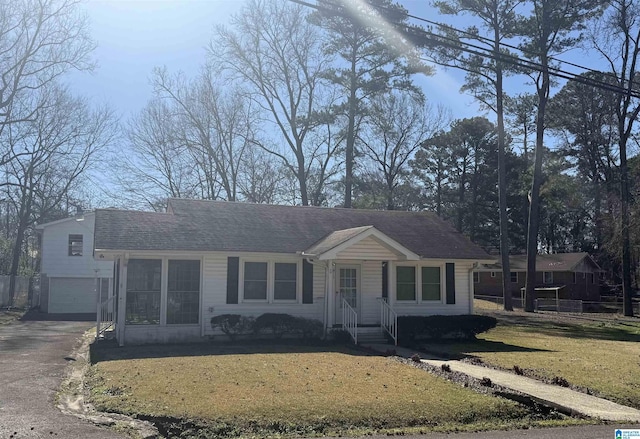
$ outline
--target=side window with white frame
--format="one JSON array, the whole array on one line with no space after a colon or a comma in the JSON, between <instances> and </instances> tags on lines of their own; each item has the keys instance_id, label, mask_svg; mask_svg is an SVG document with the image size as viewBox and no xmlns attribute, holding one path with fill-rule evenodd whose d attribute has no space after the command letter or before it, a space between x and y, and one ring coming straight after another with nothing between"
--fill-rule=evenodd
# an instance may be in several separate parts
<instances>
[{"instance_id":1,"label":"side window with white frame","mask_svg":"<svg viewBox=\"0 0 640 439\"><path fill-rule=\"evenodd\" d=\"M553 272L548 271L544 271L546 272L543 272L543 284L552 284L553 282Z\"/></svg>"},{"instance_id":2,"label":"side window with white frame","mask_svg":"<svg viewBox=\"0 0 640 439\"><path fill-rule=\"evenodd\" d=\"M297 263L286 263L276 262L275 265L274 286L273 295L274 301L282 300L295 301L297 298Z\"/></svg>"},{"instance_id":3,"label":"side window with white frame","mask_svg":"<svg viewBox=\"0 0 640 439\"><path fill-rule=\"evenodd\" d=\"M432 302L441 302L443 297L443 286L444 278L441 266L405 266L401 265L396 267L396 299L398 302L409 301L421 303Z\"/></svg>"},{"instance_id":4,"label":"side window with white frame","mask_svg":"<svg viewBox=\"0 0 640 439\"><path fill-rule=\"evenodd\" d=\"M70 234L68 238L68 256L83 256L83 234Z\"/></svg>"},{"instance_id":5,"label":"side window with white frame","mask_svg":"<svg viewBox=\"0 0 640 439\"><path fill-rule=\"evenodd\" d=\"M473 282L476 283L480 283L480 273L478 271L474 271L473 274Z\"/></svg>"},{"instance_id":6,"label":"side window with white frame","mask_svg":"<svg viewBox=\"0 0 640 439\"><path fill-rule=\"evenodd\" d=\"M412 266L398 266L396 269L396 297L398 301L416 301L416 269Z\"/></svg>"},{"instance_id":7,"label":"side window with white frame","mask_svg":"<svg viewBox=\"0 0 640 439\"><path fill-rule=\"evenodd\" d=\"M441 272L440 267L422 267L421 271L422 279L422 294L421 296L423 301L441 301Z\"/></svg>"},{"instance_id":8,"label":"side window with white frame","mask_svg":"<svg viewBox=\"0 0 640 439\"><path fill-rule=\"evenodd\" d=\"M244 300L267 300L268 274L268 262L252 262L246 261L244 264Z\"/></svg>"},{"instance_id":9,"label":"side window with white frame","mask_svg":"<svg viewBox=\"0 0 640 439\"><path fill-rule=\"evenodd\" d=\"M301 285L299 271L301 265L297 262L290 262L269 260L261 261L255 261L247 260L243 262L242 286L242 301L248 302L261 301L270 303L275 302L295 302L299 300Z\"/></svg>"}]
</instances>

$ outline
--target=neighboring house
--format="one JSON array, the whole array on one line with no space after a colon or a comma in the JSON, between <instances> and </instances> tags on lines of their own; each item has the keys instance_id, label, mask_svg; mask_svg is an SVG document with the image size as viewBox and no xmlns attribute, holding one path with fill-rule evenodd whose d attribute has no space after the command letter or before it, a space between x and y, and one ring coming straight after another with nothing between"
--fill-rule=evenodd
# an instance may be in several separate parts
<instances>
[{"instance_id":1,"label":"neighboring house","mask_svg":"<svg viewBox=\"0 0 640 439\"><path fill-rule=\"evenodd\" d=\"M555 298L555 289L557 289L559 299L567 299L593 301L600 301L600 274L602 270L588 253L561 253L557 254L536 255L536 278L535 285L538 290L535 296L540 297ZM500 263L482 265L474 274L475 295L485 295L502 296L502 267ZM510 272L513 296L521 297L521 289L525 287L526 273L526 255L515 255L510 257Z\"/></svg>"},{"instance_id":2,"label":"neighboring house","mask_svg":"<svg viewBox=\"0 0 640 439\"><path fill-rule=\"evenodd\" d=\"M468 314L473 310L472 270L479 264L495 260L433 213L285 206L230 202L169 199L167 213L159 213L108 209L96 211L95 258L115 261L117 306L116 335L120 343L171 342L213 335L210 323L211 316L231 313L254 317L264 313L283 313L320 320L326 329L342 324L343 314L353 310L359 326L380 327L382 315Z\"/></svg>"},{"instance_id":3,"label":"neighboring house","mask_svg":"<svg viewBox=\"0 0 640 439\"><path fill-rule=\"evenodd\" d=\"M51 313L96 313L98 298L105 299L109 296L112 288L113 268L113 261L96 261L93 257L93 249L95 214L91 212L77 216L39 225L35 228L41 235L41 257L40 300L39 304L41 311Z\"/></svg>"}]
</instances>

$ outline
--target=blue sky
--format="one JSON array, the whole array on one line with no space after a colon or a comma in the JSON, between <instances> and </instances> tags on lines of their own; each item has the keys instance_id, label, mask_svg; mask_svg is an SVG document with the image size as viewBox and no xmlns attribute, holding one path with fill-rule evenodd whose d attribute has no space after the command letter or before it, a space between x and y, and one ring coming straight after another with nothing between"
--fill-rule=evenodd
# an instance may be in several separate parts
<instances>
[{"instance_id":1,"label":"blue sky","mask_svg":"<svg viewBox=\"0 0 640 439\"><path fill-rule=\"evenodd\" d=\"M152 69L158 66L166 66L172 72L182 71L189 75L195 75L205 58L205 46L209 43L215 25L227 23L231 15L238 12L244 4L244 0L89 0L83 5L90 18L92 35L98 46L94 53L98 68L92 73L74 73L67 77L73 91L86 96L96 103L107 103L118 113L123 121L140 110L152 95L149 79ZM451 109L454 118L471 117L479 113L478 107L472 98L460 94L459 90L463 76L459 72L448 70L429 78L419 77L418 82L433 104L441 103ZM402 2L411 14L432 19L436 18L427 0L406 0Z\"/></svg>"}]
</instances>

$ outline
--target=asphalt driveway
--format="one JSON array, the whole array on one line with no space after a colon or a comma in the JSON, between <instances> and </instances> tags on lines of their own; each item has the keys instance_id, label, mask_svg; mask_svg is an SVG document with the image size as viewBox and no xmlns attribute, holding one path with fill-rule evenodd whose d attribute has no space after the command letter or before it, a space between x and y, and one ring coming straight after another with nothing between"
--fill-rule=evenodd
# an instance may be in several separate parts
<instances>
[{"instance_id":1,"label":"asphalt driveway","mask_svg":"<svg viewBox=\"0 0 640 439\"><path fill-rule=\"evenodd\" d=\"M111 439L124 437L109 430L95 426L74 416L62 414L55 406L55 395L65 375L65 368L68 362L74 360L69 356L83 332L91 326L91 322L38 320L26 320L0 325L0 439L39 438L74 438Z\"/></svg>"}]
</instances>

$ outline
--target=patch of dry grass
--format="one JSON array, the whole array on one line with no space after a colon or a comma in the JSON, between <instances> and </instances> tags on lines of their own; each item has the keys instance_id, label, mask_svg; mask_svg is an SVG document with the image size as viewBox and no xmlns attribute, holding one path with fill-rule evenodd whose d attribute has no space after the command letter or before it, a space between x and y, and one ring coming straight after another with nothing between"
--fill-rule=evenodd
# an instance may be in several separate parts
<instances>
[{"instance_id":1,"label":"patch of dry grass","mask_svg":"<svg viewBox=\"0 0 640 439\"><path fill-rule=\"evenodd\" d=\"M479 335L476 343L429 344L426 349L448 353L454 356L458 354L473 355L492 365L510 369L517 365L533 374L550 379L557 376L567 379L570 384L590 389L607 398L640 409L640 322L632 319L620 319L612 316L596 317L584 317L556 314L533 315L518 312L514 313L495 313L500 325L487 333Z\"/></svg>"},{"instance_id":2,"label":"patch of dry grass","mask_svg":"<svg viewBox=\"0 0 640 439\"><path fill-rule=\"evenodd\" d=\"M16 309L12 309L8 310L0 310L0 325L8 323L21 318L25 314L26 310Z\"/></svg>"},{"instance_id":3,"label":"patch of dry grass","mask_svg":"<svg viewBox=\"0 0 640 439\"><path fill-rule=\"evenodd\" d=\"M209 424L233 425L246 432L275 425L291 426L290 430L309 432L343 431L354 428L389 429L416 426L430 428L443 427L448 430L460 428L494 428L525 420L530 412L513 402L477 393L391 359L344 350L297 348L295 352L267 352L166 356L162 358L136 358L102 361L93 366L92 391L95 405L101 410L199 420Z\"/></svg>"}]
</instances>

